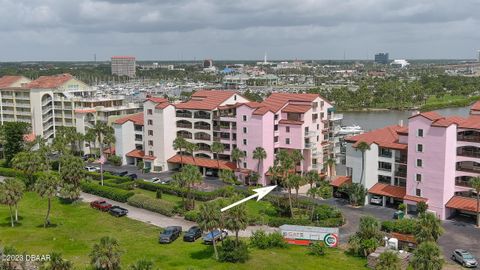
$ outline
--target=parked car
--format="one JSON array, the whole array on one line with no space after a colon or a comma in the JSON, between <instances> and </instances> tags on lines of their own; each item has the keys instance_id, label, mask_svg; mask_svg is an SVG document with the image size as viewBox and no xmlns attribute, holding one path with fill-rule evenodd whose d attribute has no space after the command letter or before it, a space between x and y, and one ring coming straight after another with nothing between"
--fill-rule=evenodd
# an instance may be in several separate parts
<instances>
[{"instance_id":1,"label":"parked car","mask_svg":"<svg viewBox=\"0 0 480 270\"><path fill-rule=\"evenodd\" d=\"M476 268L478 265L478 263L474 256L469 252L467 250L461 249L455 249L453 252L451 259L453 260L461 264L462 264L463 267Z\"/></svg>"},{"instance_id":2,"label":"parked car","mask_svg":"<svg viewBox=\"0 0 480 270\"><path fill-rule=\"evenodd\" d=\"M117 217L119 217L127 215L128 211L128 210L119 206L113 206L109 209L109 213L114 216Z\"/></svg>"},{"instance_id":3,"label":"parked car","mask_svg":"<svg viewBox=\"0 0 480 270\"><path fill-rule=\"evenodd\" d=\"M371 195L370 202L371 204L382 205L383 203L383 198L381 196L373 195L372 197Z\"/></svg>"},{"instance_id":4,"label":"parked car","mask_svg":"<svg viewBox=\"0 0 480 270\"><path fill-rule=\"evenodd\" d=\"M84 155L83 156L83 160L86 161L91 158L96 159L97 159L97 155L93 154L86 154Z\"/></svg>"},{"instance_id":5,"label":"parked car","mask_svg":"<svg viewBox=\"0 0 480 270\"><path fill-rule=\"evenodd\" d=\"M86 171L91 172L96 172L97 171L96 167L90 166L86 166L85 169Z\"/></svg>"},{"instance_id":6,"label":"parked car","mask_svg":"<svg viewBox=\"0 0 480 270\"><path fill-rule=\"evenodd\" d=\"M150 181L153 183L160 183L162 180L161 179L157 177L153 177L153 179L152 177Z\"/></svg>"},{"instance_id":7,"label":"parked car","mask_svg":"<svg viewBox=\"0 0 480 270\"><path fill-rule=\"evenodd\" d=\"M129 174L126 176L133 180L137 179L138 178L137 174L133 173Z\"/></svg>"},{"instance_id":8,"label":"parked car","mask_svg":"<svg viewBox=\"0 0 480 270\"><path fill-rule=\"evenodd\" d=\"M197 226L194 226L190 228L189 229L185 234L184 233L183 240L187 242L192 242L197 241L195 240L199 238L202 236L202 232L201 228Z\"/></svg>"},{"instance_id":9,"label":"parked car","mask_svg":"<svg viewBox=\"0 0 480 270\"><path fill-rule=\"evenodd\" d=\"M203 238L204 245L205 244L213 244L213 239L215 239L215 241L221 241L226 237L228 236L228 232L224 230L221 231L217 229L206 234Z\"/></svg>"},{"instance_id":10,"label":"parked car","mask_svg":"<svg viewBox=\"0 0 480 270\"><path fill-rule=\"evenodd\" d=\"M182 227L178 226L168 226L170 227L166 227L164 231L160 234L159 239L159 243L170 243L177 239L180 235L182 230Z\"/></svg>"},{"instance_id":11,"label":"parked car","mask_svg":"<svg viewBox=\"0 0 480 270\"><path fill-rule=\"evenodd\" d=\"M104 200L96 200L92 202L91 201L90 206L93 208L95 208L102 211L109 211L111 209L112 205Z\"/></svg>"},{"instance_id":12,"label":"parked car","mask_svg":"<svg viewBox=\"0 0 480 270\"><path fill-rule=\"evenodd\" d=\"M172 181L172 179L161 179L159 183L162 184L170 184Z\"/></svg>"},{"instance_id":13,"label":"parked car","mask_svg":"<svg viewBox=\"0 0 480 270\"><path fill-rule=\"evenodd\" d=\"M109 171L110 174L117 176L124 176L128 174L128 171L117 172L115 171Z\"/></svg>"},{"instance_id":14,"label":"parked car","mask_svg":"<svg viewBox=\"0 0 480 270\"><path fill-rule=\"evenodd\" d=\"M217 170L206 170L205 175L207 176L214 177L218 177L218 173Z\"/></svg>"}]
</instances>

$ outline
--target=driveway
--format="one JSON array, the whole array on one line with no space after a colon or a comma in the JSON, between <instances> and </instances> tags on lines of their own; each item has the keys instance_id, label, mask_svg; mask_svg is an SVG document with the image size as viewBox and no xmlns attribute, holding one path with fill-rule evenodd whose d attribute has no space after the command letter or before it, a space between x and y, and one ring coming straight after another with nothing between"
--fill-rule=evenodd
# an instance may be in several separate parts
<instances>
[{"instance_id":1,"label":"driveway","mask_svg":"<svg viewBox=\"0 0 480 270\"><path fill-rule=\"evenodd\" d=\"M453 220L447 220L443 222L443 226L446 232L439 238L438 242L441 246L446 260L451 261L450 257L454 249L460 248L469 250L477 259L480 259L480 229L474 226L474 224L466 222Z\"/></svg>"},{"instance_id":2,"label":"driveway","mask_svg":"<svg viewBox=\"0 0 480 270\"><path fill-rule=\"evenodd\" d=\"M197 224L194 222L188 221L183 218L179 216L169 217L153 212L143 209L131 206L125 203L118 202L108 199L82 192L81 195L81 199L85 202L89 203L95 200L101 199L106 201L113 205L117 205L123 207L129 211L126 217L136 220L153 225L159 227L164 228L168 226L181 226L183 231L187 230L192 226ZM268 232L272 232L278 229L266 226L248 226L246 230L239 232L239 236L243 237L247 237L251 236L253 232L257 230L262 229ZM229 232L230 235L235 235L231 232Z\"/></svg>"}]
</instances>

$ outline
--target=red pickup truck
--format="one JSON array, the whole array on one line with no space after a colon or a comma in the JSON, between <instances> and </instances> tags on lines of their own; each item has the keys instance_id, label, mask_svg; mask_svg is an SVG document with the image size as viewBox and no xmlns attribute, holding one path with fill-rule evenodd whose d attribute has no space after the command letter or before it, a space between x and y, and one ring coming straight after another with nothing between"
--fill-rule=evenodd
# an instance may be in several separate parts
<instances>
[{"instance_id":1,"label":"red pickup truck","mask_svg":"<svg viewBox=\"0 0 480 270\"><path fill-rule=\"evenodd\" d=\"M91 201L90 206L93 208L95 208L102 211L109 211L109 210L112 206L112 205L108 203L104 200L96 200L92 202Z\"/></svg>"}]
</instances>

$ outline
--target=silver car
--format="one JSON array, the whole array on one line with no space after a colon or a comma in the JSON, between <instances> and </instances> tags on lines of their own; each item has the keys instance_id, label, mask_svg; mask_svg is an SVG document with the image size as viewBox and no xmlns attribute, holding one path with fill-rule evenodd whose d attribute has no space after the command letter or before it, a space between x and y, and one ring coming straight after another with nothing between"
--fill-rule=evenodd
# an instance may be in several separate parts
<instances>
[{"instance_id":1,"label":"silver car","mask_svg":"<svg viewBox=\"0 0 480 270\"><path fill-rule=\"evenodd\" d=\"M469 267L476 268L478 264L477 260L473 256L471 253L465 250L461 249L455 249L453 253L451 258L455 261L461 264L462 264L463 267Z\"/></svg>"}]
</instances>

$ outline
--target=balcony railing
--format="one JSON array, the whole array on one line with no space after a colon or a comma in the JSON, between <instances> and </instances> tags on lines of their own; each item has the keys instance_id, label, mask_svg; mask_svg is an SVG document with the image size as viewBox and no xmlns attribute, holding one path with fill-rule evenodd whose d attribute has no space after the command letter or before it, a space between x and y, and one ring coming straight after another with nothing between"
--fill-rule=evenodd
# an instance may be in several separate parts
<instances>
[{"instance_id":1,"label":"balcony railing","mask_svg":"<svg viewBox=\"0 0 480 270\"><path fill-rule=\"evenodd\" d=\"M456 179L455 181L455 185L458 186L467 187L471 187L471 183L468 181L463 180L459 179Z\"/></svg>"},{"instance_id":2,"label":"balcony railing","mask_svg":"<svg viewBox=\"0 0 480 270\"><path fill-rule=\"evenodd\" d=\"M192 114L190 113L181 113L177 112L176 115L176 117L188 118L192 118Z\"/></svg>"},{"instance_id":3,"label":"balcony railing","mask_svg":"<svg viewBox=\"0 0 480 270\"><path fill-rule=\"evenodd\" d=\"M391 172L391 168L389 168L379 167L378 170L383 171Z\"/></svg>"},{"instance_id":4,"label":"balcony railing","mask_svg":"<svg viewBox=\"0 0 480 270\"><path fill-rule=\"evenodd\" d=\"M185 139L192 139L192 135L190 134L177 134L177 136Z\"/></svg>"},{"instance_id":5,"label":"balcony railing","mask_svg":"<svg viewBox=\"0 0 480 270\"><path fill-rule=\"evenodd\" d=\"M210 125L195 125L195 129L206 130L210 130Z\"/></svg>"},{"instance_id":6,"label":"balcony railing","mask_svg":"<svg viewBox=\"0 0 480 270\"><path fill-rule=\"evenodd\" d=\"M460 156L471 157L476 158L480 158L480 152L475 151L461 150L462 151L457 151L457 155Z\"/></svg>"},{"instance_id":7,"label":"balcony railing","mask_svg":"<svg viewBox=\"0 0 480 270\"><path fill-rule=\"evenodd\" d=\"M398 163L403 164L407 164L407 158L405 157L395 157L395 162Z\"/></svg>"},{"instance_id":8,"label":"balcony railing","mask_svg":"<svg viewBox=\"0 0 480 270\"><path fill-rule=\"evenodd\" d=\"M317 136L319 134L318 131L306 131L305 134L306 138L307 137Z\"/></svg>"},{"instance_id":9,"label":"balcony railing","mask_svg":"<svg viewBox=\"0 0 480 270\"><path fill-rule=\"evenodd\" d=\"M397 171L396 170L394 174L397 178L398 177L406 178L407 174L407 171L402 170L398 170Z\"/></svg>"},{"instance_id":10,"label":"balcony railing","mask_svg":"<svg viewBox=\"0 0 480 270\"><path fill-rule=\"evenodd\" d=\"M470 135L457 135L457 139L458 141L475 142L480 143L480 136Z\"/></svg>"},{"instance_id":11,"label":"balcony railing","mask_svg":"<svg viewBox=\"0 0 480 270\"><path fill-rule=\"evenodd\" d=\"M210 119L210 114L205 114L195 113L194 116L194 118L199 119Z\"/></svg>"},{"instance_id":12,"label":"balcony railing","mask_svg":"<svg viewBox=\"0 0 480 270\"><path fill-rule=\"evenodd\" d=\"M192 127L192 125L190 124L182 124L178 123L175 125L179 128L186 128L191 129Z\"/></svg>"},{"instance_id":13,"label":"balcony railing","mask_svg":"<svg viewBox=\"0 0 480 270\"><path fill-rule=\"evenodd\" d=\"M310 142L306 143L305 144L305 148L309 149L314 148L316 147L316 143Z\"/></svg>"},{"instance_id":14,"label":"balcony railing","mask_svg":"<svg viewBox=\"0 0 480 270\"><path fill-rule=\"evenodd\" d=\"M480 167L466 167L459 165L457 165L456 168L457 171L460 171L474 173L480 173Z\"/></svg>"},{"instance_id":15,"label":"balcony railing","mask_svg":"<svg viewBox=\"0 0 480 270\"><path fill-rule=\"evenodd\" d=\"M208 141L210 140L210 136L206 136L196 135L195 138L197 140L203 140Z\"/></svg>"}]
</instances>

